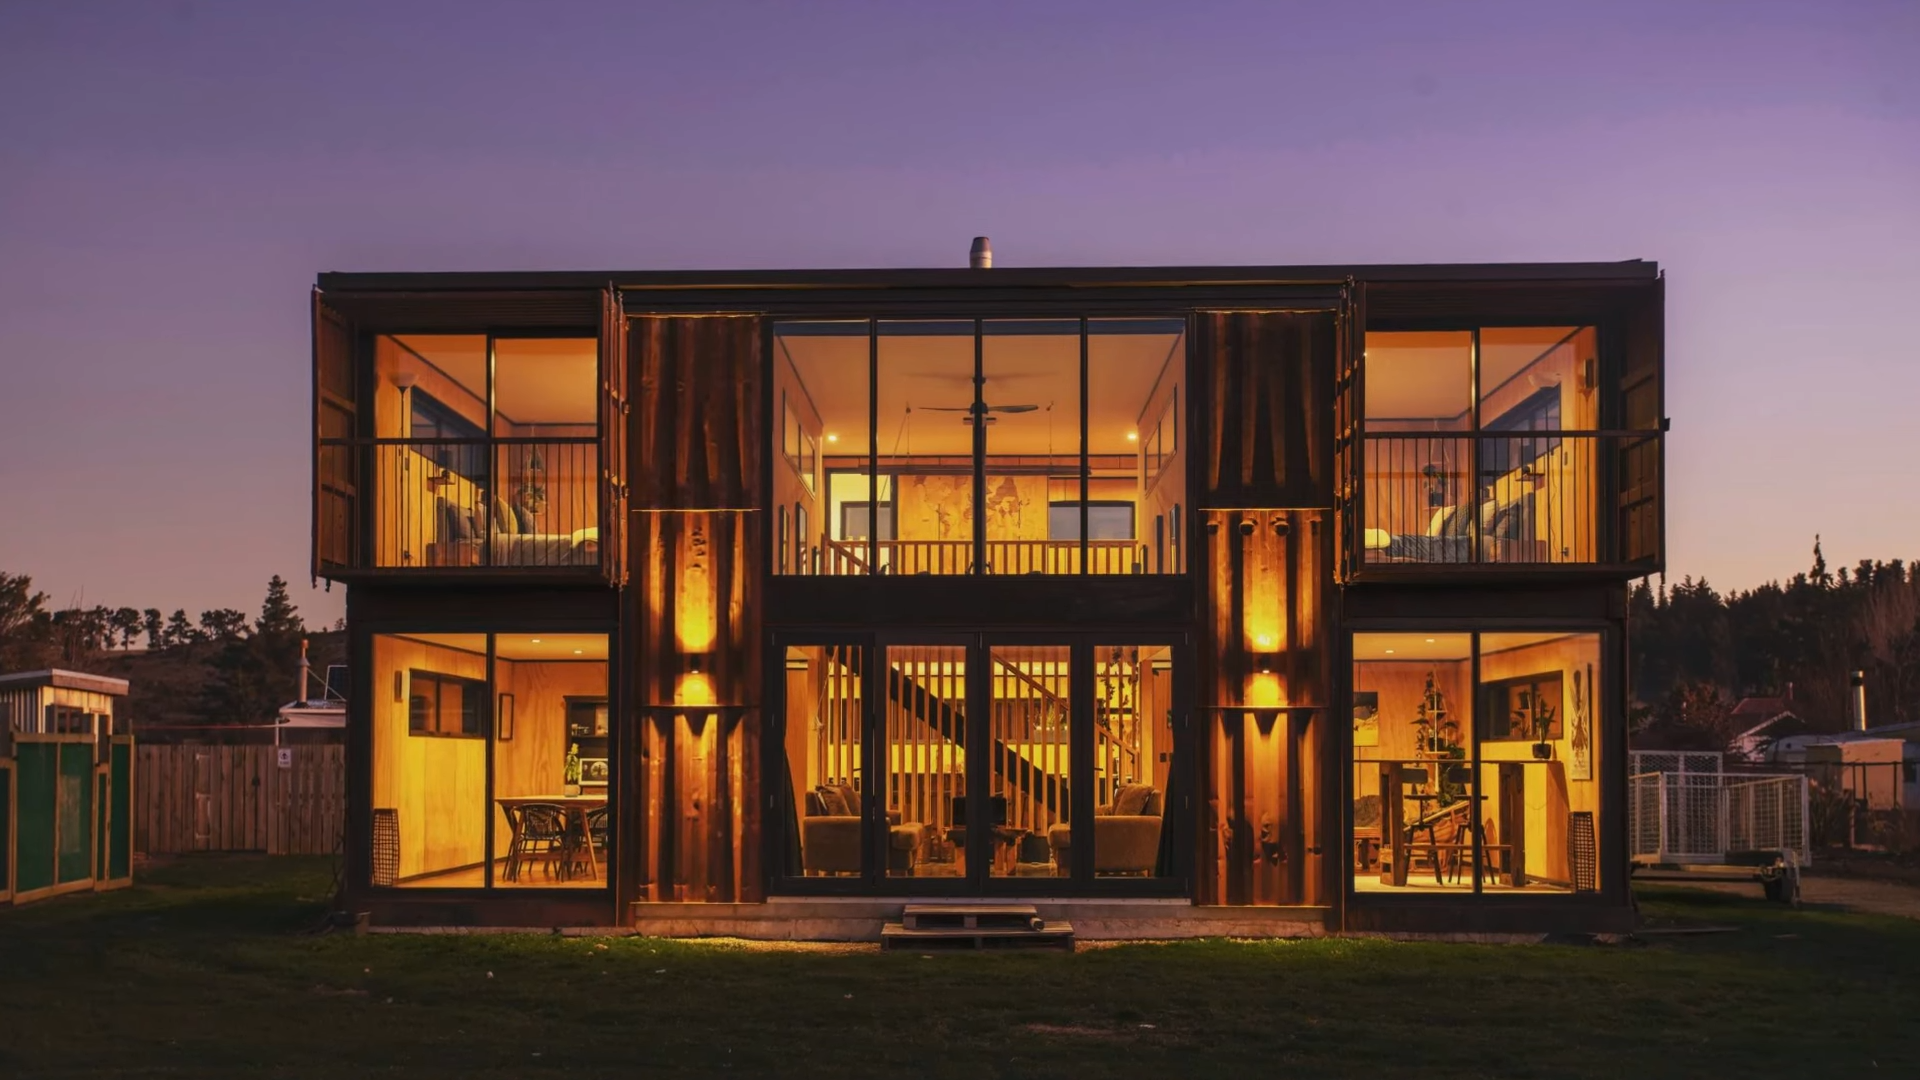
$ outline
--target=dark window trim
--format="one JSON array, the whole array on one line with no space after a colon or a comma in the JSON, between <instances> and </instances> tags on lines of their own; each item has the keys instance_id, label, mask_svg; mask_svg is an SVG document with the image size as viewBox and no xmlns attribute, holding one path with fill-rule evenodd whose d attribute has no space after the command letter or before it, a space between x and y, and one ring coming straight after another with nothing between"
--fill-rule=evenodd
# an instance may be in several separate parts
<instances>
[{"instance_id":1,"label":"dark window trim","mask_svg":"<svg viewBox=\"0 0 1920 1080\"><path fill-rule=\"evenodd\" d=\"M422 669L408 669L408 737L486 739L489 733L490 722L488 682L484 679L475 679ZM433 727L423 729L414 727L412 706L423 684L433 686ZM459 730L446 730L443 695L447 685L459 685L462 690L463 713L461 717ZM475 730L467 730L465 708L471 702Z\"/></svg>"}]
</instances>

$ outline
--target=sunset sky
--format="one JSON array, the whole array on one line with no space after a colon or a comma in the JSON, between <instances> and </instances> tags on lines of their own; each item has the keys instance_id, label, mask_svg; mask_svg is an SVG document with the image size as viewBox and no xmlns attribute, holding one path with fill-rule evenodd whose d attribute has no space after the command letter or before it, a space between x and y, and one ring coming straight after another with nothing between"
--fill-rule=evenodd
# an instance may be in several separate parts
<instances>
[{"instance_id":1,"label":"sunset sky","mask_svg":"<svg viewBox=\"0 0 1920 1080\"><path fill-rule=\"evenodd\" d=\"M963 266L970 237L991 234L1000 266L1656 259L1668 272L1669 572L1742 588L1804 569L1817 531L1831 563L1920 555L1920 5L1910 2L1502 4L1060 3L260 3L9 0L0 4L0 570L29 573L59 603L256 610L268 575L285 574L310 622L338 617L343 593L308 592L309 287L320 270Z\"/></svg>"}]
</instances>

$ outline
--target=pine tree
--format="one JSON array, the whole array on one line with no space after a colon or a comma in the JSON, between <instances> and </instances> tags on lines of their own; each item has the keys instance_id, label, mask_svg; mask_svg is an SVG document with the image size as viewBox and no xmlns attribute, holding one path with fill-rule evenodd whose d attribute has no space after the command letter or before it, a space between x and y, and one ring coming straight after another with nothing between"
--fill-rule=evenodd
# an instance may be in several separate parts
<instances>
[{"instance_id":1,"label":"pine tree","mask_svg":"<svg viewBox=\"0 0 1920 1080\"><path fill-rule=\"evenodd\" d=\"M160 610L149 608L141 612L142 627L147 637L149 650L158 650L166 646L164 618Z\"/></svg>"},{"instance_id":2,"label":"pine tree","mask_svg":"<svg viewBox=\"0 0 1920 1080\"><path fill-rule=\"evenodd\" d=\"M278 641L295 640L306 631L297 609L290 600L286 581L277 574L270 579L259 619L255 622L255 634Z\"/></svg>"}]
</instances>

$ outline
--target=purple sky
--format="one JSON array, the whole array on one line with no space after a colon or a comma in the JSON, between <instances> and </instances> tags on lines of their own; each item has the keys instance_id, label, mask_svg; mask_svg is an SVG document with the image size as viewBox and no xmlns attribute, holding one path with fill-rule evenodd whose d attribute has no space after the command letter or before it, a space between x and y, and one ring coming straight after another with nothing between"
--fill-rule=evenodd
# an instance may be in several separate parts
<instances>
[{"instance_id":1,"label":"purple sky","mask_svg":"<svg viewBox=\"0 0 1920 1080\"><path fill-rule=\"evenodd\" d=\"M961 265L970 236L990 233L1000 265L1657 259L1669 270L1670 570L1741 588L1803 569L1816 530L1831 561L1920 556L1920 348L1920 4L1550 4L719 3L162 3L10 0L0 6L0 569L28 573L60 603L256 609L268 575L285 574L310 620L337 617L342 594L308 593L308 288L316 271Z\"/></svg>"}]
</instances>

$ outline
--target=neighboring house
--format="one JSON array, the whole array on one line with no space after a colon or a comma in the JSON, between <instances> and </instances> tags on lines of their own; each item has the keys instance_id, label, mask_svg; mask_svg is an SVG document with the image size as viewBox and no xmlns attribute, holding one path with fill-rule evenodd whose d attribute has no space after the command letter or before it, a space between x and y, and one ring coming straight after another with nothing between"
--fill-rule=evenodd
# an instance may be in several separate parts
<instances>
[{"instance_id":1,"label":"neighboring house","mask_svg":"<svg viewBox=\"0 0 1920 1080\"><path fill-rule=\"evenodd\" d=\"M1793 735L1776 739L1767 749L1766 759L1769 763L1792 767L1855 795L1871 809L1920 809L1920 723L1911 722L1843 732Z\"/></svg>"},{"instance_id":2,"label":"neighboring house","mask_svg":"<svg viewBox=\"0 0 1920 1080\"><path fill-rule=\"evenodd\" d=\"M1788 697L1748 697L1740 700L1730 712L1730 724L1739 731L1728 742L1724 753L1733 760L1756 763L1767 759L1769 749L1775 741L1785 736L1809 733L1808 724L1794 709L1794 702Z\"/></svg>"},{"instance_id":3,"label":"neighboring house","mask_svg":"<svg viewBox=\"0 0 1920 1080\"><path fill-rule=\"evenodd\" d=\"M379 924L625 925L670 932L860 937L914 898L1031 900L1099 935L1600 929L1631 924L1625 841L1624 619L1626 583L1662 567L1663 280L1651 262L1587 264L573 273L321 274L314 297L314 574L349 584L347 901Z\"/></svg>"}]
</instances>

